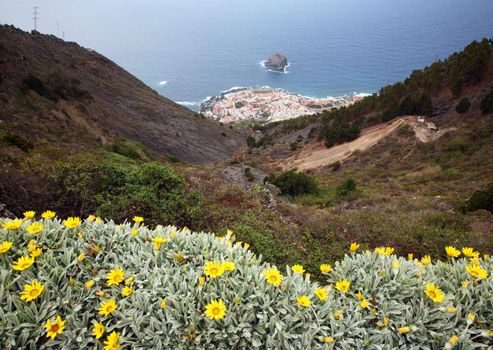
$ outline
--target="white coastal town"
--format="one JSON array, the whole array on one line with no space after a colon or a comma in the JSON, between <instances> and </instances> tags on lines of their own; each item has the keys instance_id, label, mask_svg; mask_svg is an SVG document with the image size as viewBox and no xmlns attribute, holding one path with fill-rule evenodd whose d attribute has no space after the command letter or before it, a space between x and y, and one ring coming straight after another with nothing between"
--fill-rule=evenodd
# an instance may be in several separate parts
<instances>
[{"instance_id":1,"label":"white coastal town","mask_svg":"<svg viewBox=\"0 0 493 350\"><path fill-rule=\"evenodd\" d=\"M261 87L259 88L241 88L229 90L216 97L210 98L201 105L201 113L210 118L226 123L237 122L247 120L268 122L272 122L290 119L350 105L364 97L360 95L333 97L328 97L319 99L311 98L280 89L276 89L268 87Z\"/></svg>"}]
</instances>

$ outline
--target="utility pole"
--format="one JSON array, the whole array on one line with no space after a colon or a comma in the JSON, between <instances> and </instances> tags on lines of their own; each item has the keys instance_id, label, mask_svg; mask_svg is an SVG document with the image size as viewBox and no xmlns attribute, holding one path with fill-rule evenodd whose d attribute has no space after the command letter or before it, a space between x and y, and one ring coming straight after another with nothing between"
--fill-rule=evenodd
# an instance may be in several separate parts
<instances>
[{"instance_id":1,"label":"utility pole","mask_svg":"<svg viewBox=\"0 0 493 350\"><path fill-rule=\"evenodd\" d=\"M35 6L33 8L34 12L33 13L34 18L33 16L34 24L34 30L37 31L38 12L39 7Z\"/></svg>"}]
</instances>

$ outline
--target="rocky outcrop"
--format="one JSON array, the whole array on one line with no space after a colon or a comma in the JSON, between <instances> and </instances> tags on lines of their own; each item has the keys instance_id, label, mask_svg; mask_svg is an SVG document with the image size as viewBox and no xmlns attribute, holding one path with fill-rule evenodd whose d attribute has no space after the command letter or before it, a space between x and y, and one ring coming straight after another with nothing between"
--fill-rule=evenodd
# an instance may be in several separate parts
<instances>
[{"instance_id":1,"label":"rocky outcrop","mask_svg":"<svg viewBox=\"0 0 493 350\"><path fill-rule=\"evenodd\" d=\"M280 72L284 72L288 64L287 58L279 54L275 53L268 59L264 63L266 68L270 70Z\"/></svg>"}]
</instances>

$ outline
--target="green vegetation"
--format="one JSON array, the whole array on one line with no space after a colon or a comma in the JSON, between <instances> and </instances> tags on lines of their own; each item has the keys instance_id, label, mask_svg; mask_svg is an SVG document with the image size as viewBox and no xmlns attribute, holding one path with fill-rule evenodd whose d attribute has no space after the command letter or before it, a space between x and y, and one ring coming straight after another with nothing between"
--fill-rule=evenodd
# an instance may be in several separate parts
<instances>
[{"instance_id":1,"label":"green vegetation","mask_svg":"<svg viewBox=\"0 0 493 350\"><path fill-rule=\"evenodd\" d=\"M57 70L49 74L45 80L42 79L36 76L30 75L25 78L22 83L21 89L25 91L31 90L44 97L56 102L60 99L68 99L72 98L79 99L92 99L89 93L80 87L81 83L75 78L68 76L67 74Z\"/></svg>"},{"instance_id":2,"label":"green vegetation","mask_svg":"<svg viewBox=\"0 0 493 350\"><path fill-rule=\"evenodd\" d=\"M480 107L483 114L488 114L493 112L493 88L489 93L481 102L481 103Z\"/></svg>"},{"instance_id":3,"label":"green vegetation","mask_svg":"<svg viewBox=\"0 0 493 350\"><path fill-rule=\"evenodd\" d=\"M493 182L484 190L476 190L466 204L466 210L471 211L482 209L489 211L493 213Z\"/></svg>"},{"instance_id":4,"label":"green vegetation","mask_svg":"<svg viewBox=\"0 0 493 350\"><path fill-rule=\"evenodd\" d=\"M28 152L33 149L33 145L27 140L21 136L15 133L10 132L6 132L1 136L1 140L10 145L15 146L24 151L24 152Z\"/></svg>"},{"instance_id":5,"label":"green vegetation","mask_svg":"<svg viewBox=\"0 0 493 350\"><path fill-rule=\"evenodd\" d=\"M270 175L266 180L278 187L283 195L294 196L298 196L304 194L312 194L318 192L318 185L314 177L302 172L288 171L278 176Z\"/></svg>"},{"instance_id":6,"label":"green vegetation","mask_svg":"<svg viewBox=\"0 0 493 350\"><path fill-rule=\"evenodd\" d=\"M470 108L471 104L468 98L466 97L464 98L462 98L456 106L455 108L458 113L465 113Z\"/></svg>"},{"instance_id":7,"label":"green vegetation","mask_svg":"<svg viewBox=\"0 0 493 350\"><path fill-rule=\"evenodd\" d=\"M238 109L239 109L245 106L242 102L236 102L235 104L235 108Z\"/></svg>"},{"instance_id":8,"label":"green vegetation","mask_svg":"<svg viewBox=\"0 0 493 350\"><path fill-rule=\"evenodd\" d=\"M322 271L322 266L274 266L253 253L232 234L223 236L160 225L155 228L128 222L118 225L111 221L101 222L92 218L69 225L63 218L41 219L37 217L17 222L0 217L0 237L3 269L0 289L4 300L1 304L0 346L5 349L63 348L68 349L107 348L150 349L327 349L336 345L342 349L367 348L369 344L381 349L450 349L457 343L464 348L487 348L493 344L490 326L493 321L491 302L493 260L479 256L475 265L466 258L447 258L447 263L434 261L421 263L392 254L392 247L381 247L372 252L347 254L331 266L325 264L319 282L315 282L303 272ZM30 263L19 267L18 257L40 249L36 258L25 257ZM42 226L34 244L28 228L33 224Z\"/></svg>"}]
</instances>

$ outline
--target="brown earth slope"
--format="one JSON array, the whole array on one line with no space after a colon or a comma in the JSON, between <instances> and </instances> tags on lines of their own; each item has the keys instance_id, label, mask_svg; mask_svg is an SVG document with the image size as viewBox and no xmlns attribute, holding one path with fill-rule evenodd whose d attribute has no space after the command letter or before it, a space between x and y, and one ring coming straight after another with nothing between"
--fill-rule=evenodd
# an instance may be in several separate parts
<instances>
[{"instance_id":1,"label":"brown earth slope","mask_svg":"<svg viewBox=\"0 0 493 350\"><path fill-rule=\"evenodd\" d=\"M110 143L118 137L122 137L139 142L160 154L171 155L190 162L203 163L213 162L230 158L238 147L244 144L245 137L240 131L223 126L214 121L208 120L160 95L110 60L94 51L49 35L30 34L10 26L0 26L0 127L3 131L19 134L34 144L52 142L80 147L81 143L98 145ZM59 79L64 87L71 80L83 94L79 96L47 98L34 91L25 87L25 80L30 76L45 82Z\"/></svg>"}]
</instances>

